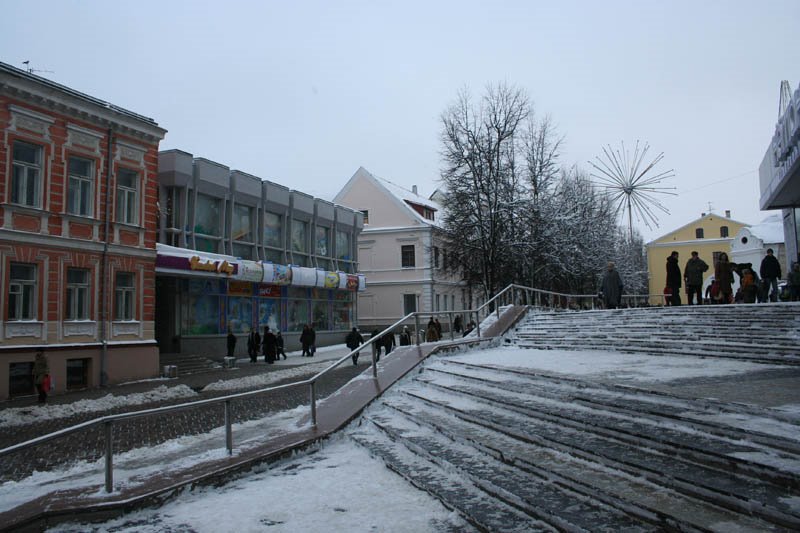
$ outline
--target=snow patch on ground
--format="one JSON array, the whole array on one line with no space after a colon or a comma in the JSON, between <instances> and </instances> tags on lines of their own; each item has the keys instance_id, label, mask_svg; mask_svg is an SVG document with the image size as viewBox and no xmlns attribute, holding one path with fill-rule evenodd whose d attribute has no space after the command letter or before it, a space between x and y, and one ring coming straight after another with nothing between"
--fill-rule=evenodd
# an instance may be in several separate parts
<instances>
[{"instance_id":1,"label":"snow patch on ground","mask_svg":"<svg viewBox=\"0 0 800 533\"><path fill-rule=\"evenodd\" d=\"M182 398L191 398L198 394L186 385L179 385L172 387L162 385L150 391L116 396L111 394L95 399L85 399L66 404L48 404L17 408L9 408L0 411L0 427L12 427L91 413L106 412L117 408L148 404Z\"/></svg>"},{"instance_id":2,"label":"snow patch on ground","mask_svg":"<svg viewBox=\"0 0 800 533\"><path fill-rule=\"evenodd\" d=\"M317 373L325 369L332 364L330 361L322 361L318 363L308 364L270 372L238 378L226 380L219 380L204 387L202 392L215 391L225 391L263 388L279 381L289 379L295 377L305 376L312 372Z\"/></svg>"},{"instance_id":3,"label":"snow patch on ground","mask_svg":"<svg viewBox=\"0 0 800 533\"><path fill-rule=\"evenodd\" d=\"M139 511L100 525L84 524L65 524L47 530L54 533L114 531L118 533L156 533L164 531L194 531L200 533L259 531L268 530L275 533L306 531L360 531L423 532L472 530L459 517L423 492L413 488L349 439L339 438L317 451L299 456L219 487L201 489L186 493L159 509Z\"/></svg>"}]
</instances>

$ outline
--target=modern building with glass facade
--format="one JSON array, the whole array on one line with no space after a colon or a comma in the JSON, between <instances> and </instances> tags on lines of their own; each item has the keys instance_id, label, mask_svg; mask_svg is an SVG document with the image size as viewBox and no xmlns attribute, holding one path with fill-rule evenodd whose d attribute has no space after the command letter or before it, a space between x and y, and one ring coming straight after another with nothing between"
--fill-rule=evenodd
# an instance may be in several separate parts
<instances>
[{"instance_id":1,"label":"modern building with glass facade","mask_svg":"<svg viewBox=\"0 0 800 533\"><path fill-rule=\"evenodd\" d=\"M780 89L779 114L773 137L759 168L760 190L760 209L765 210L781 210L783 223L787 265L791 266L795 262L800 261L800 84L792 95L789 82L783 81Z\"/></svg>"},{"instance_id":2,"label":"modern building with glass facade","mask_svg":"<svg viewBox=\"0 0 800 533\"><path fill-rule=\"evenodd\" d=\"M161 353L193 353L219 359L225 354L225 338L229 329L238 337L236 354L246 354L246 336L253 328L283 331L287 349L295 349L304 324L313 325L319 345L342 343L345 334L357 321L356 292L365 288L364 276L358 274L357 241L363 226L363 216L360 212L325 201L180 150L159 152L159 216L156 273L157 282L156 337Z\"/></svg>"}]
</instances>

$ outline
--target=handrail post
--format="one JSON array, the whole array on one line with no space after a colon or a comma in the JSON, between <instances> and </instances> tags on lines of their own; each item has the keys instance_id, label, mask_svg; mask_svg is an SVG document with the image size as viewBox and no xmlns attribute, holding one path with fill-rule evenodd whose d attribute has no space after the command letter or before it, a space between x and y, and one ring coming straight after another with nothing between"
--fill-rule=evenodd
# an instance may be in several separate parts
<instances>
[{"instance_id":1,"label":"handrail post","mask_svg":"<svg viewBox=\"0 0 800 533\"><path fill-rule=\"evenodd\" d=\"M311 413L312 425L317 427L317 420L316 399L315 382L312 381L310 384L310 395Z\"/></svg>"},{"instance_id":2,"label":"handrail post","mask_svg":"<svg viewBox=\"0 0 800 533\"><path fill-rule=\"evenodd\" d=\"M480 332L480 319L478 311L475 312L476 318L476 334L479 339L481 335Z\"/></svg>"},{"instance_id":3,"label":"handrail post","mask_svg":"<svg viewBox=\"0 0 800 533\"><path fill-rule=\"evenodd\" d=\"M377 350L380 349L377 344L377 341L372 341L372 370L373 378L377 380Z\"/></svg>"},{"instance_id":4,"label":"handrail post","mask_svg":"<svg viewBox=\"0 0 800 533\"><path fill-rule=\"evenodd\" d=\"M113 492L113 458L112 435L112 421L110 420L104 422L105 446L105 489L107 493Z\"/></svg>"},{"instance_id":5,"label":"handrail post","mask_svg":"<svg viewBox=\"0 0 800 533\"><path fill-rule=\"evenodd\" d=\"M226 442L226 446L229 456L232 455L233 449L232 429L231 412L231 403L229 399L224 402L224 418L225 424Z\"/></svg>"},{"instance_id":6,"label":"handrail post","mask_svg":"<svg viewBox=\"0 0 800 533\"><path fill-rule=\"evenodd\" d=\"M420 337L419 332L420 328L419 315L415 313L414 317L415 319L415 330L416 346L420 346Z\"/></svg>"},{"instance_id":7,"label":"handrail post","mask_svg":"<svg viewBox=\"0 0 800 533\"><path fill-rule=\"evenodd\" d=\"M454 340L453 321L452 312L447 313L449 326L451 341L453 341Z\"/></svg>"}]
</instances>

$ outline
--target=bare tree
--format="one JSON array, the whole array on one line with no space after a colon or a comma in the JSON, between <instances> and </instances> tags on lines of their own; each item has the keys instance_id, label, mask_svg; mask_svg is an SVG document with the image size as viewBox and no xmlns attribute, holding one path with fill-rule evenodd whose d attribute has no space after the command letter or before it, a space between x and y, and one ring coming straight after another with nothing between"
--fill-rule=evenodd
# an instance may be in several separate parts
<instances>
[{"instance_id":1,"label":"bare tree","mask_svg":"<svg viewBox=\"0 0 800 533\"><path fill-rule=\"evenodd\" d=\"M476 105L467 90L461 90L455 103L442 114L442 156L445 164L440 177L448 193L446 199L444 225L451 242L451 250L459 264L463 266L469 279L480 283L486 297L493 295L501 284L506 284L513 267L508 239L514 226L513 217L515 210L525 206L521 199L519 170L516 162L518 130L530 114L529 99L524 91L506 84L489 85L484 95Z\"/></svg>"}]
</instances>

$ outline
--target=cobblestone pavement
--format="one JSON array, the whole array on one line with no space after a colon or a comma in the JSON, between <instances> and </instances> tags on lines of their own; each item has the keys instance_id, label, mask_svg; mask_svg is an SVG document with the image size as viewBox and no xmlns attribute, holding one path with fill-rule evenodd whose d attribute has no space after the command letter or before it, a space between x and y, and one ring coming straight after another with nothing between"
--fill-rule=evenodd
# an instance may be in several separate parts
<instances>
[{"instance_id":1,"label":"cobblestone pavement","mask_svg":"<svg viewBox=\"0 0 800 533\"><path fill-rule=\"evenodd\" d=\"M112 387L74 392L51 397L49 404L63 404L85 399L98 399L110 394L121 396L150 391L163 385L171 387L185 385L198 392L197 396L167 400L116 408L101 412L80 413L69 417L53 419L12 428L0 434L0 449L106 415L136 411L218 397L248 390L201 391L210 383L283 370L291 367L284 365L268 365L261 363L240 362L238 369L218 369L168 380L157 380L125 384ZM205 433L224 424L224 411L222 405L214 404L153 416L129 419L114 424L113 447L116 453L143 446L153 446L181 436ZM97 426L37 446L35 453L15 453L0 459L0 481L17 478L33 471L46 469L69 460L99 460L104 452L105 440L102 427ZM273 412L279 412L309 404L309 388L301 386L236 400L231 403L233 423L262 418ZM317 398L321 399L334 392L368 367L369 358L363 358L358 367L346 363L328 374L317 386ZM36 405L33 397L1 403L0 409L16 408ZM275 382L271 386L300 381L320 371L318 367L307 372ZM318 363L321 359L313 358L298 364ZM328 359L342 355L337 352L329 355Z\"/></svg>"}]
</instances>

